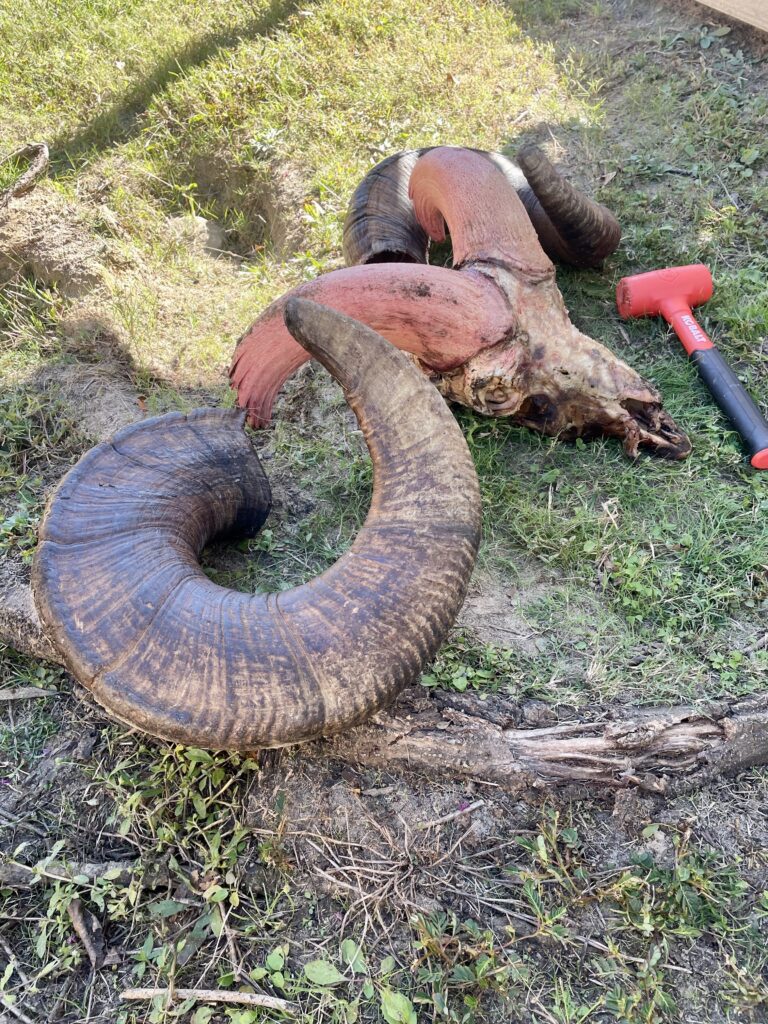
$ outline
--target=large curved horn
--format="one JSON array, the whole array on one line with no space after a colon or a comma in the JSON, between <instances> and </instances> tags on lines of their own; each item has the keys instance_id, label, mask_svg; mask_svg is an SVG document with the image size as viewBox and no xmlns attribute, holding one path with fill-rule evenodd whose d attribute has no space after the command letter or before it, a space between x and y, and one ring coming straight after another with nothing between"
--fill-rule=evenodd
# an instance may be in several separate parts
<instances>
[{"instance_id":1,"label":"large curved horn","mask_svg":"<svg viewBox=\"0 0 768 1024\"><path fill-rule=\"evenodd\" d=\"M518 189L518 193L538 234L545 251L554 258L581 268L598 267L617 248L621 238L621 228L613 214L604 206L593 201L577 190L555 169L541 149L533 144L520 149L517 159L530 189Z\"/></svg>"},{"instance_id":2,"label":"large curved horn","mask_svg":"<svg viewBox=\"0 0 768 1024\"><path fill-rule=\"evenodd\" d=\"M484 275L471 272L459 275L445 268L407 264L386 264L339 269L298 287L268 307L239 341L230 370L231 383L237 390L238 404L247 410L250 424L259 428L269 422L274 399L281 385L309 356L308 351L292 338L283 320L284 307L293 295L308 298L333 308L363 322L398 347L419 357L426 365L437 370L453 369L481 350L501 342L514 331L515 320L509 303L501 291Z\"/></svg>"},{"instance_id":3,"label":"large curved horn","mask_svg":"<svg viewBox=\"0 0 768 1024\"><path fill-rule=\"evenodd\" d=\"M427 149L400 152L382 161L369 171L356 189L350 202L343 230L343 253L348 266L382 262L400 262L427 263L428 237L416 219L408 193L408 182L415 163Z\"/></svg>"},{"instance_id":4,"label":"large curved horn","mask_svg":"<svg viewBox=\"0 0 768 1024\"><path fill-rule=\"evenodd\" d=\"M409 190L418 221L433 241L443 241L447 230L451 236L454 268L460 269L480 263L518 270L530 281L550 279L554 277L554 267L543 250L533 227L503 168L486 152L455 147L438 147L425 153L416 163L410 179Z\"/></svg>"},{"instance_id":5,"label":"large curved horn","mask_svg":"<svg viewBox=\"0 0 768 1024\"><path fill-rule=\"evenodd\" d=\"M292 299L285 311L293 335L339 379L367 440L375 472L370 514L352 546L327 572L305 585L274 595L249 595L223 589L206 578L197 561L201 548L215 533L258 530L269 508L269 490L256 456L242 431L243 414L213 410L157 418L128 428L87 454L62 482L46 512L33 570L33 588L41 617L74 674L114 716L157 736L205 747L244 750L289 744L348 728L388 703L436 653L461 605L478 550L480 513L479 488L471 456L458 426L439 394L400 351L361 324L310 302Z\"/></svg>"}]
</instances>

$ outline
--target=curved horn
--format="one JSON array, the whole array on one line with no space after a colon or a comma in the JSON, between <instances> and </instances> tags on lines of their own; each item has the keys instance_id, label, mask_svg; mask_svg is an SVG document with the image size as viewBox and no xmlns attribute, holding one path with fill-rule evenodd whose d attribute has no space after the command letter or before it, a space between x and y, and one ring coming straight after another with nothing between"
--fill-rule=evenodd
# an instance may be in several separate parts
<instances>
[{"instance_id":1,"label":"curved horn","mask_svg":"<svg viewBox=\"0 0 768 1024\"><path fill-rule=\"evenodd\" d=\"M536 146L528 146L521 151L521 159L529 172L536 192L520 167L500 153L471 150L490 159L502 170L521 200L532 222L545 253L552 259L582 268L599 266L618 246L622 234L618 222L607 208L594 202L568 184ZM417 221L408 193L408 178L418 158L430 150L426 148L394 154L370 170L353 194L344 227L343 251L347 266L394 261L423 263L427 261L427 236ZM553 219L561 226L556 228Z\"/></svg>"},{"instance_id":2,"label":"curved horn","mask_svg":"<svg viewBox=\"0 0 768 1024\"><path fill-rule=\"evenodd\" d=\"M361 324L307 301L292 300L285 309L291 331L338 379L366 437L375 470L371 511L350 550L317 579L281 594L249 595L220 588L207 578L196 561L203 545L217 532L257 531L269 508L269 490L256 456L242 431L242 414L213 410L156 418L128 428L87 454L62 482L47 511L33 569L33 587L40 614L72 672L114 716L157 736L206 747L244 750L289 744L348 728L387 704L435 655L461 605L476 556L480 521L479 489L471 457L458 425L437 392L402 353Z\"/></svg>"},{"instance_id":3,"label":"curved horn","mask_svg":"<svg viewBox=\"0 0 768 1024\"><path fill-rule=\"evenodd\" d=\"M521 149L517 158L530 188L520 190L519 194L547 253L554 258L581 268L597 267L617 248L621 238L621 228L613 214L604 206L593 201L577 190L555 169L541 149L533 144Z\"/></svg>"},{"instance_id":4,"label":"curved horn","mask_svg":"<svg viewBox=\"0 0 768 1024\"><path fill-rule=\"evenodd\" d=\"M440 147L428 151L417 162L410 178L410 194L418 221L434 241L443 241L446 233L446 224L451 237L454 267L460 269L478 262L492 265L500 263L506 268L516 269L532 282L553 277L555 268L545 254L515 189L502 167L486 152L451 147Z\"/></svg>"},{"instance_id":5,"label":"curved horn","mask_svg":"<svg viewBox=\"0 0 768 1024\"><path fill-rule=\"evenodd\" d=\"M348 266L385 262L409 262L423 264L427 262L428 238L416 219L408 193L408 182L415 163L427 149L400 152L385 159L371 169L355 190L349 206L343 232L343 253Z\"/></svg>"},{"instance_id":6,"label":"curved horn","mask_svg":"<svg viewBox=\"0 0 768 1024\"><path fill-rule=\"evenodd\" d=\"M506 297L490 280L478 273L457 274L445 268L395 263L341 269L324 275L293 290L267 308L238 343L230 370L230 378L237 391L239 405L247 410L250 424L259 427L268 424L276 394L285 379L310 357L307 351L291 337L282 318L287 302L294 296L309 298L344 313L368 325L399 348L417 355L426 365L439 370L454 368L481 350L502 341L513 332L515 321Z\"/></svg>"}]
</instances>

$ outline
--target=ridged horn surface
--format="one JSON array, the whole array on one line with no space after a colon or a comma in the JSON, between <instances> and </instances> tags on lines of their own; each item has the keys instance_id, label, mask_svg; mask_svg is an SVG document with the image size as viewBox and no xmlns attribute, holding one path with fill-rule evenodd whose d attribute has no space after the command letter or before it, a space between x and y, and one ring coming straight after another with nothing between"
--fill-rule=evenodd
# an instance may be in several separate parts
<instances>
[{"instance_id":1,"label":"ridged horn surface","mask_svg":"<svg viewBox=\"0 0 768 1024\"><path fill-rule=\"evenodd\" d=\"M454 267L458 269L475 263L496 264L519 271L530 281L544 280L554 276L554 267L543 250L531 222L504 169L486 152L455 147L440 147L427 151L416 163L410 179L409 190L417 219L432 240L441 242L450 232Z\"/></svg>"},{"instance_id":2,"label":"ridged horn surface","mask_svg":"<svg viewBox=\"0 0 768 1024\"><path fill-rule=\"evenodd\" d=\"M599 266L618 246L621 236L619 223L606 207L591 200L568 183L535 145L521 149L520 159L530 173L535 190L521 168L502 154L477 150L470 151L490 159L501 170L522 202L545 252L550 259L583 268ZM374 166L357 188L351 200L344 228L343 252L348 266L377 262L399 261L423 263L427 261L427 236L417 220L408 192L408 178L417 160L430 150L426 149L397 153Z\"/></svg>"},{"instance_id":3,"label":"ridged horn surface","mask_svg":"<svg viewBox=\"0 0 768 1024\"><path fill-rule=\"evenodd\" d=\"M427 263L428 238L416 218L408 192L410 175L416 162L426 149L398 153L383 160L369 171L356 189L350 202L343 232L343 253L348 266L379 262L400 262Z\"/></svg>"},{"instance_id":4,"label":"ridged horn surface","mask_svg":"<svg viewBox=\"0 0 768 1024\"><path fill-rule=\"evenodd\" d=\"M617 248L621 238L621 228L613 214L603 205L595 202L573 187L553 166L541 149L533 144L522 148L518 154L518 161L531 191L520 190L519 194L546 252L554 258L580 268L598 267Z\"/></svg>"},{"instance_id":5,"label":"ridged horn surface","mask_svg":"<svg viewBox=\"0 0 768 1024\"><path fill-rule=\"evenodd\" d=\"M274 595L249 595L221 588L206 577L197 559L204 544L221 533L255 533L269 511L269 485L242 428L243 414L214 410L166 416L131 426L86 455L61 483L46 512L33 569L33 588L41 617L73 673L114 716L156 736L204 747L247 750L289 744L348 728L388 703L436 653L463 601L479 543L480 502L476 473L462 433L439 394L400 351L359 323L305 300L292 300L284 310L293 335L339 380L362 428L374 463L372 509L352 546L329 570L305 585Z\"/></svg>"},{"instance_id":6,"label":"ridged horn surface","mask_svg":"<svg viewBox=\"0 0 768 1024\"><path fill-rule=\"evenodd\" d=\"M249 422L256 428L268 424L277 391L286 379L310 357L308 351L292 338L283 319L286 303L295 295L321 303L363 322L399 348L418 356L425 364L439 371L457 367L477 352L505 340L514 330L515 320L506 297L486 276L470 271L461 275L444 268L411 264L387 263L339 269L300 286L268 307L239 341L230 370L231 383L237 389L238 405L247 409Z\"/></svg>"}]
</instances>

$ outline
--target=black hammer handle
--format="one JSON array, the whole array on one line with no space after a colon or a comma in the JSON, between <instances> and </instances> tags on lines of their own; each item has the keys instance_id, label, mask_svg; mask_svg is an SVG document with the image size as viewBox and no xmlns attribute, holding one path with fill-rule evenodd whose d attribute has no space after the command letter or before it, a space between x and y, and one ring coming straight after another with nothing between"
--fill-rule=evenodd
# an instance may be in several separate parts
<instances>
[{"instance_id":1,"label":"black hammer handle","mask_svg":"<svg viewBox=\"0 0 768 1024\"><path fill-rule=\"evenodd\" d=\"M743 439L751 457L752 464L758 468L768 468L768 423L742 384L718 350L713 347L699 349L692 352L690 357L720 408L724 412Z\"/></svg>"}]
</instances>

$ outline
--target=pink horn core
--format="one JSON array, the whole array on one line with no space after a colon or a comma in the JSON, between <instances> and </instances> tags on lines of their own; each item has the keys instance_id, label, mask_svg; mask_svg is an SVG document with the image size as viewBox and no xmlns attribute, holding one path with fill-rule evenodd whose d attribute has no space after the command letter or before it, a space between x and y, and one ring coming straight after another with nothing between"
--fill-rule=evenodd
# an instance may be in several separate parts
<instances>
[{"instance_id":1,"label":"pink horn core","mask_svg":"<svg viewBox=\"0 0 768 1024\"><path fill-rule=\"evenodd\" d=\"M446 225L452 241L454 265L457 269L474 262L501 263L533 280L542 280L554 274L554 267L542 249L536 233L515 189L502 168L495 163L492 155L462 148L440 147L429 151L418 160L411 175L409 189L418 221L434 241L443 241Z\"/></svg>"},{"instance_id":2,"label":"pink horn core","mask_svg":"<svg viewBox=\"0 0 768 1024\"><path fill-rule=\"evenodd\" d=\"M333 271L297 288L270 305L238 343L230 371L231 382L237 391L239 405L248 410L248 420L255 428L268 424L277 391L286 379L310 356L289 334L282 318L287 298L298 295L330 307L366 324L399 348L417 356L430 368L443 371L457 367L481 350L501 342L514 333L516 322L507 299L496 285L482 274L471 271L460 274L448 269L423 265L390 263L359 266Z\"/></svg>"}]
</instances>

